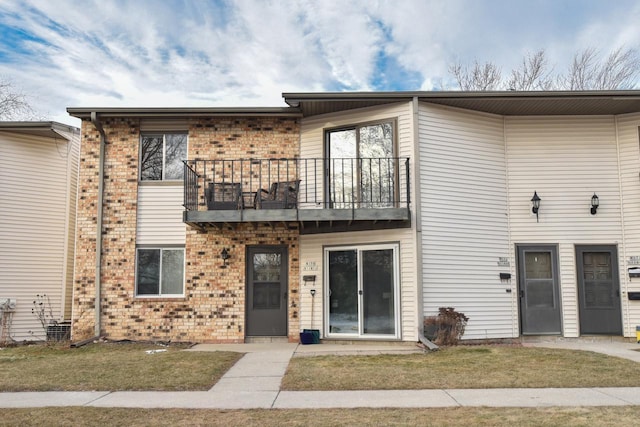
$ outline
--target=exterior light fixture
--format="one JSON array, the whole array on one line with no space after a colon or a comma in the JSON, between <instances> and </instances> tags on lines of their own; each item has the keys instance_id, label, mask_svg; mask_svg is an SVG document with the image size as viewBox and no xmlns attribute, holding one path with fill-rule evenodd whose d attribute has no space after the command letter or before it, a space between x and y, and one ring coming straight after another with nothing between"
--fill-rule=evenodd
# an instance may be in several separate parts
<instances>
[{"instance_id":1,"label":"exterior light fixture","mask_svg":"<svg viewBox=\"0 0 640 427\"><path fill-rule=\"evenodd\" d=\"M228 264L228 259L231 257L227 248L223 248L223 249L220 255L223 261L225 266L229 265Z\"/></svg>"},{"instance_id":2,"label":"exterior light fixture","mask_svg":"<svg viewBox=\"0 0 640 427\"><path fill-rule=\"evenodd\" d=\"M536 191L534 191L534 194L531 200L532 204L532 211L536 216L536 221L539 222L538 215L540 204L541 199L539 197Z\"/></svg>"},{"instance_id":3,"label":"exterior light fixture","mask_svg":"<svg viewBox=\"0 0 640 427\"><path fill-rule=\"evenodd\" d=\"M599 199L597 195L597 194L594 193L591 199L591 207L590 211L591 215L595 215L599 206Z\"/></svg>"}]
</instances>

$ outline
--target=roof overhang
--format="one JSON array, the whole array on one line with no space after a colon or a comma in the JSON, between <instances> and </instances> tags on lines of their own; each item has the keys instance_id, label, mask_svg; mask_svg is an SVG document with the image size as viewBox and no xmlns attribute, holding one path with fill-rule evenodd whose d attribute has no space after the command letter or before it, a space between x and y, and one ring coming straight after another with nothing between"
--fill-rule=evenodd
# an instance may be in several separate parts
<instances>
[{"instance_id":1,"label":"roof overhang","mask_svg":"<svg viewBox=\"0 0 640 427\"><path fill-rule=\"evenodd\" d=\"M400 102L407 102L415 98L423 102L507 116L536 115L615 115L640 112L640 90L626 90L624 91L541 91L523 92L511 91L489 92L466 92L460 91L440 92L436 91L398 92L334 92L312 93L283 93L284 101L292 107L299 108L305 117L328 113Z\"/></svg>"},{"instance_id":2,"label":"roof overhang","mask_svg":"<svg viewBox=\"0 0 640 427\"><path fill-rule=\"evenodd\" d=\"M102 118L114 118L131 117L165 119L175 119L193 117L303 117L299 109L290 107L272 108L267 107L263 108L244 107L230 108L139 108L67 108L67 112L72 116L82 119L89 119L92 112L96 113Z\"/></svg>"},{"instance_id":3,"label":"roof overhang","mask_svg":"<svg viewBox=\"0 0 640 427\"><path fill-rule=\"evenodd\" d=\"M0 132L8 132L34 136L50 138L63 138L69 140L68 133L78 133L79 129L75 127L52 121L8 121L6 122L0 122Z\"/></svg>"}]
</instances>

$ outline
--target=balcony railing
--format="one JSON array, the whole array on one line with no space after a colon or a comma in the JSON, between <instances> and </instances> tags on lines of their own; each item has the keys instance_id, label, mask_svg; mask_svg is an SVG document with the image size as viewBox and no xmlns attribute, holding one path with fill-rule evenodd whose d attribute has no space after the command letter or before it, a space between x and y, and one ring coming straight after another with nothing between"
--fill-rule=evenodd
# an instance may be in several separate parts
<instances>
[{"instance_id":1,"label":"balcony railing","mask_svg":"<svg viewBox=\"0 0 640 427\"><path fill-rule=\"evenodd\" d=\"M184 202L186 222L255 222L265 220L307 221L375 219L386 220L409 220L410 199L409 158L311 158L307 159L244 159L222 160L188 160L184 162Z\"/></svg>"}]
</instances>

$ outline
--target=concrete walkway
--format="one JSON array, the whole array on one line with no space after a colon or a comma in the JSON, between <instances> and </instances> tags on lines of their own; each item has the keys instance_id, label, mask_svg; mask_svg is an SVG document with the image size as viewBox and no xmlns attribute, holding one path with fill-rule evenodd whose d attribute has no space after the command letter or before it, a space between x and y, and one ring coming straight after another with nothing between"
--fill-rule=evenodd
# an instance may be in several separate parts
<instances>
[{"instance_id":1,"label":"concrete walkway","mask_svg":"<svg viewBox=\"0 0 640 427\"><path fill-rule=\"evenodd\" d=\"M416 345L360 344L347 345L337 344L327 344L303 346L287 343L268 344L200 345L188 351L236 351L246 353L209 391L175 392L112 392L104 391L82 392L34 392L0 393L0 407L8 408L75 406L138 408L207 408L211 409L302 408L405 408L472 407L483 406L490 407L609 406L640 405L640 387L616 388L486 389L390 390L346 391L280 391L280 384L291 357L301 357L318 354L370 354L422 352ZM620 357L626 357L640 362L636 355L639 345L626 342L611 343L601 342L556 341L528 343L524 345L570 348L603 352Z\"/></svg>"}]
</instances>

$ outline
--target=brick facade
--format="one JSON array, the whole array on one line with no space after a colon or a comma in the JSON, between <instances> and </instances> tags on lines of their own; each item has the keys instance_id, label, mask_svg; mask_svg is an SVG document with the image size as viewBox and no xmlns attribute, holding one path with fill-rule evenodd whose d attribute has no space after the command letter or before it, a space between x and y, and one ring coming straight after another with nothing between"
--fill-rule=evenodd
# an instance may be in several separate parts
<instances>
[{"instance_id":1,"label":"brick facade","mask_svg":"<svg viewBox=\"0 0 640 427\"><path fill-rule=\"evenodd\" d=\"M243 224L222 229L198 230L186 226L185 263L185 298L140 298L135 296L135 270L138 175L138 158L140 127L138 119L111 119L102 121L106 136L101 278L101 334L112 339L189 341L194 342L243 342L245 335L245 253L247 245L286 245L288 249L288 307L288 336L291 341L297 340L299 328L299 267L298 230L296 225ZM189 159L298 158L299 148L299 124L296 118L215 118L197 118L189 121ZM95 295L96 241L99 153L99 133L89 121L84 121L82 127L82 143L79 187L77 249L74 286L73 339L78 340L94 336L94 303ZM222 248L229 248L231 257L226 267L219 256Z\"/></svg>"}]
</instances>

